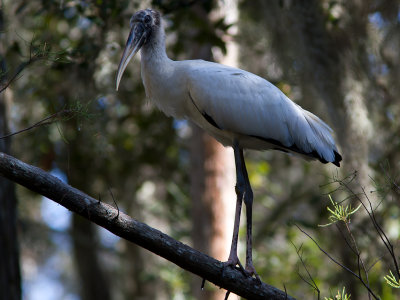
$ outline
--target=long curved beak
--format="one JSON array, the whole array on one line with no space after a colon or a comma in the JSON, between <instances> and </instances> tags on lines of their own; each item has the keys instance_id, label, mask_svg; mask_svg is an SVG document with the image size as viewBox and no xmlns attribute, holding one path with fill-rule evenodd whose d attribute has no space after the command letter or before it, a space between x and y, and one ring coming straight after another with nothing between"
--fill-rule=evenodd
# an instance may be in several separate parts
<instances>
[{"instance_id":1,"label":"long curved beak","mask_svg":"<svg viewBox=\"0 0 400 300\"><path fill-rule=\"evenodd\" d=\"M147 38L149 32L145 28L143 24L139 23L134 23L131 30L120 62L117 73L116 82L116 90L118 91L119 84L123 74L129 62L141 48L145 42Z\"/></svg>"}]
</instances>

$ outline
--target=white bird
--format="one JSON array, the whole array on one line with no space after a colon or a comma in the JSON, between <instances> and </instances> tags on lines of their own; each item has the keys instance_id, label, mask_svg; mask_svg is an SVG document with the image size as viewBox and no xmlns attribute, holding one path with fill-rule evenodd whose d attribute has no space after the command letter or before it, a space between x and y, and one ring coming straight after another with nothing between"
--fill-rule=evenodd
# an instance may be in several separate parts
<instances>
[{"instance_id":1,"label":"white bird","mask_svg":"<svg viewBox=\"0 0 400 300\"><path fill-rule=\"evenodd\" d=\"M131 29L117 73L116 86L117 91L122 76L129 62L140 49L141 51L141 74L146 93L153 103L168 116L181 119L189 119L198 125L224 145L233 147L234 151L237 178L236 189L237 198L234 228L231 249L226 265L234 267L238 265L245 274L258 276L252 263L252 210L253 194L248 177L243 155L243 148L262 150L273 149L302 156L307 159L317 159L323 163L330 162L338 166L342 158L338 152L332 134L332 129L320 119L293 102L275 86L263 78L243 70L219 64L201 60L173 61L167 57L165 47L165 33L160 13L151 9L137 11L130 20ZM242 200L246 206L247 227L246 262L245 269L241 266L237 253L237 246Z\"/></svg>"}]
</instances>

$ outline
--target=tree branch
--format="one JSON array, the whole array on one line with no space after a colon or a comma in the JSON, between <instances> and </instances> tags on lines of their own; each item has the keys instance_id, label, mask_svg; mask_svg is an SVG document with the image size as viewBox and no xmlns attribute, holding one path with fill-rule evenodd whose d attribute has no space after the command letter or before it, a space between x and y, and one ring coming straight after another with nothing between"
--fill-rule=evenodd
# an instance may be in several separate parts
<instances>
[{"instance_id":1,"label":"tree branch","mask_svg":"<svg viewBox=\"0 0 400 300\"><path fill-rule=\"evenodd\" d=\"M137 221L107 204L103 203L64 183L57 178L39 168L32 166L4 153L0 153L0 175L48 198L117 235L138 245L174 263L182 268L195 274L217 285L247 299L294 299L286 294L285 292L264 283L260 283L255 279L244 276L239 270L228 267L224 268L223 263L200 252L143 223Z\"/></svg>"}]
</instances>

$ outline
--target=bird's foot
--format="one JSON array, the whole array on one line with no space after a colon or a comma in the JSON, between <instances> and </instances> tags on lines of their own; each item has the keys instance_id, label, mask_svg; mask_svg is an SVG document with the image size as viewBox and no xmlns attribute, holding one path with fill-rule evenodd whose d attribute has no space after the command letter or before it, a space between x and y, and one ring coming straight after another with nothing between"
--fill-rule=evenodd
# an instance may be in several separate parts
<instances>
[{"instance_id":1,"label":"bird's foot","mask_svg":"<svg viewBox=\"0 0 400 300\"><path fill-rule=\"evenodd\" d=\"M225 268L227 267L236 268L236 266L238 266L240 270L243 274L247 276L248 275L246 271L243 266L236 255L236 257L233 256L233 257L230 256L226 262L223 262L224 269Z\"/></svg>"},{"instance_id":2,"label":"bird's foot","mask_svg":"<svg viewBox=\"0 0 400 300\"><path fill-rule=\"evenodd\" d=\"M253 275L258 282L259 283L261 283L261 280L255 269L255 268L252 263L250 264L246 264L245 270L246 274L250 277L253 277Z\"/></svg>"},{"instance_id":3,"label":"bird's foot","mask_svg":"<svg viewBox=\"0 0 400 300\"><path fill-rule=\"evenodd\" d=\"M233 268L238 269L247 277L253 277L258 281L256 282L261 283L261 280L254 267L253 264L246 264L246 265L245 269L237 257L231 257L225 262L223 262L223 264L224 268L229 267ZM238 267L238 268L235 267L239 266Z\"/></svg>"}]
</instances>

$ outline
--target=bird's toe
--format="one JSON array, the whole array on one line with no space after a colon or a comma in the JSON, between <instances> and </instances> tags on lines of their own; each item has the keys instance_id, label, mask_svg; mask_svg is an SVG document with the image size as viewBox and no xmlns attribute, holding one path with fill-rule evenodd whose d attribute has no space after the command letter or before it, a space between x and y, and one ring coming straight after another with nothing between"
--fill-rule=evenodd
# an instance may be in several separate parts
<instances>
[{"instance_id":1,"label":"bird's toe","mask_svg":"<svg viewBox=\"0 0 400 300\"><path fill-rule=\"evenodd\" d=\"M236 268L237 265L239 269L244 275L247 275L247 273L243 266L239 260L238 257L230 257L227 261L223 262L223 265L224 269L228 267L232 268Z\"/></svg>"},{"instance_id":2,"label":"bird's toe","mask_svg":"<svg viewBox=\"0 0 400 300\"><path fill-rule=\"evenodd\" d=\"M255 269L255 268L252 264L250 265L246 265L245 271L247 275L247 276L252 277L254 276L256 280L260 283L261 283L261 280Z\"/></svg>"}]
</instances>

